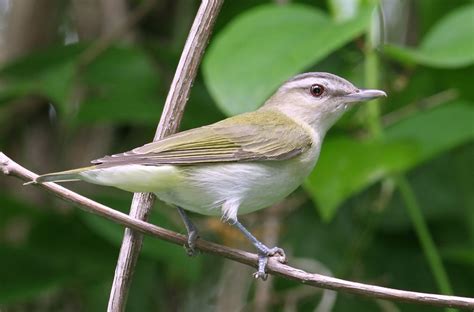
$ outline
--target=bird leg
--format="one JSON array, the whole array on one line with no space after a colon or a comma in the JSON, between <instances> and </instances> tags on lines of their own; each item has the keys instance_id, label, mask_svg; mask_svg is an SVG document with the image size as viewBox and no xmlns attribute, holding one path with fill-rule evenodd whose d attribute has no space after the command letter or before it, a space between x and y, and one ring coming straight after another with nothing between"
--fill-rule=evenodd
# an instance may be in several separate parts
<instances>
[{"instance_id":1,"label":"bird leg","mask_svg":"<svg viewBox=\"0 0 474 312\"><path fill-rule=\"evenodd\" d=\"M186 213L183 208L179 207L176 207L181 218L186 228L187 232L187 240L186 251L189 257L190 256L194 256L197 254L195 249L195 245L196 241L199 237L199 233L197 228L191 220Z\"/></svg>"},{"instance_id":2,"label":"bird leg","mask_svg":"<svg viewBox=\"0 0 474 312\"><path fill-rule=\"evenodd\" d=\"M263 280L267 280L267 275L265 271L266 266L268 262L268 258L272 256L278 255L280 256L278 260L279 262L286 263L286 256L282 248L276 247L270 248L262 243L254 236L236 219L232 219L230 223L238 228L250 241L256 248L258 252L258 270L253 274L256 279L260 278Z\"/></svg>"}]
</instances>

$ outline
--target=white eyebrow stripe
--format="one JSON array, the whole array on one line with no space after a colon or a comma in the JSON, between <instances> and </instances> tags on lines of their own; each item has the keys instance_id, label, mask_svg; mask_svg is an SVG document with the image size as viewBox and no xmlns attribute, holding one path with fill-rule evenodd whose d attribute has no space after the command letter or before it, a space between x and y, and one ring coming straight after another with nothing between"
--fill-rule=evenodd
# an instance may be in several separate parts
<instances>
[{"instance_id":1,"label":"white eyebrow stripe","mask_svg":"<svg viewBox=\"0 0 474 312\"><path fill-rule=\"evenodd\" d=\"M320 79L313 77L308 77L302 79L288 82L282 86L282 88L287 89L299 88L308 87L313 84L318 82L322 79Z\"/></svg>"}]
</instances>

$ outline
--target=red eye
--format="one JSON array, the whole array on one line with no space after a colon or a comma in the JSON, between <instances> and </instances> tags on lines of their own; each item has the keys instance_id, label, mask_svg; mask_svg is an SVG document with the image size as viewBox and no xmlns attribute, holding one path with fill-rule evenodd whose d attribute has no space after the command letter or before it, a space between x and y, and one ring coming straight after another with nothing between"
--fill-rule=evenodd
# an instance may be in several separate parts
<instances>
[{"instance_id":1,"label":"red eye","mask_svg":"<svg viewBox=\"0 0 474 312\"><path fill-rule=\"evenodd\" d=\"M311 95L315 97L319 97L323 94L325 89L322 85L318 84L315 84L310 87L310 89Z\"/></svg>"}]
</instances>

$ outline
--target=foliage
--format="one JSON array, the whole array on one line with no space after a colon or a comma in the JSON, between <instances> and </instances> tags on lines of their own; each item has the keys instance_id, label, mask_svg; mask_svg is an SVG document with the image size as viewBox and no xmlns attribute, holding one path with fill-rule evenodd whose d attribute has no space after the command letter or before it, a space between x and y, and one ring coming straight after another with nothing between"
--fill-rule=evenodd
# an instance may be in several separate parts
<instances>
[{"instance_id":1,"label":"foliage","mask_svg":"<svg viewBox=\"0 0 474 312\"><path fill-rule=\"evenodd\" d=\"M472 92L474 61L474 7L470 1L420 1L403 13L412 17L407 41L375 42L375 66L379 79L363 65L369 57L368 39L378 26L373 1L298 1L283 5L254 0L250 1L229 1L225 3L189 101L181 128L190 128L213 122L230 115L255 109L284 81L294 74L305 71L328 71L345 77L362 87L373 81L390 96L375 106L380 116L362 106L348 113L327 135L317 166L297 194L310 199L297 210L281 217L279 245L289 251L290 262L318 260L336 276L404 289L439 292L440 286L418 240L419 230L406 208L406 199L398 191L396 175L405 175L435 244L432 251L439 253L455 294L473 296L474 262L474 198L472 171L474 127L474 96ZM160 6L137 26L135 43L117 42L82 66L83 56L96 48L97 41L62 44L62 40L8 61L0 67L0 149L25 166L42 172L74 167L102 154L122 151L146 143L152 137L184 40L175 27L189 24L189 16L172 0L169 5ZM101 218L87 214L3 176L0 187L0 310L74 310L101 311L105 309L123 229ZM218 283L225 267L222 260L204 255L189 260L182 248L146 238L128 303L131 311L172 310L214 310L223 284ZM108 188L75 184L72 188L124 212L129 208L131 195ZM194 215L205 238L239 246L238 234L229 233L226 225L212 226L212 220ZM379 311L380 302L340 294L333 311ZM174 211L158 203L150 222L184 232ZM276 280L272 294L275 309L280 310L286 293L299 287L293 281ZM298 310L312 311L321 296L311 296L298 302ZM432 311L436 309L396 303L401 311ZM370 131L370 117L383 128L380 137ZM250 288L243 304L249 309L254 296ZM71 23L71 16L65 12L59 30ZM253 228L259 233L263 222L254 222ZM394 13L396 26L403 26Z\"/></svg>"},{"instance_id":2,"label":"foliage","mask_svg":"<svg viewBox=\"0 0 474 312\"><path fill-rule=\"evenodd\" d=\"M470 4L463 7L460 7L449 14L436 24L429 33L425 35L418 48L414 49L405 47L391 46L385 47L388 54L404 62L411 63L417 63L429 66L438 67L455 68L470 65L474 62L474 34L472 31L472 20L474 20L474 5Z\"/></svg>"},{"instance_id":3,"label":"foliage","mask_svg":"<svg viewBox=\"0 0 474 312\"><path fill-rule=\"evenodd\" d=\"M363 9L359 16L347 22L341 23L333 22L329 16L320 10L309 6L297 5L289 5L283 6L267 5L258 7L239 16L228 25L222 32L217 35L208 52L203 65L203 71L206 83L220 108L227 114L235 114L255 110L284 81L319 61L363 32L370 20L370 7ZM313 34L317 28L317 35Z\"/></svg>"}]
</instances>

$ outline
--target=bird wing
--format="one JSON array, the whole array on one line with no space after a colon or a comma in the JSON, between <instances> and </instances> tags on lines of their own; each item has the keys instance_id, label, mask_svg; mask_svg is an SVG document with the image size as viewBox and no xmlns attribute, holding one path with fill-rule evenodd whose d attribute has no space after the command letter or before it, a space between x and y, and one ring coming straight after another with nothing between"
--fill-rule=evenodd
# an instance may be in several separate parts
<instances>
[{"instance_id":1,"label":"bird wing","mask_svg":"<svg viewBox=\"0 0 474 312\"><path fill-rule=\"evenodd\" d=\"M235 162L256 161L283 160L297 156L309 148L312 143L311 134L302 126L282 113L268 110L264 112L258 111L235 116L214 124L178 133L161 140L147 144L124 153L106 156L91 162L103 167L107 167L128 164L157 165L164 164L189 165L199 163Z\"/></svg>"}]
</instances>

